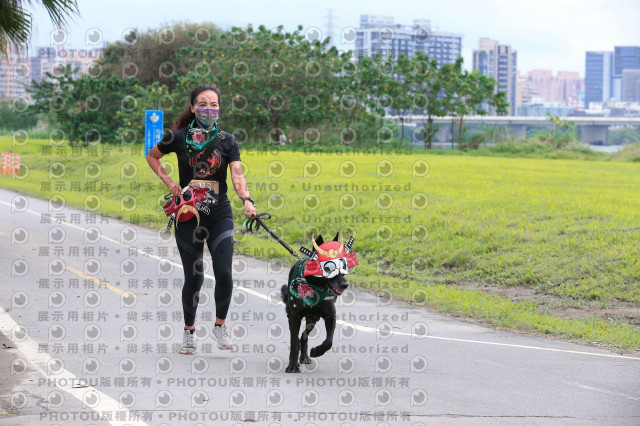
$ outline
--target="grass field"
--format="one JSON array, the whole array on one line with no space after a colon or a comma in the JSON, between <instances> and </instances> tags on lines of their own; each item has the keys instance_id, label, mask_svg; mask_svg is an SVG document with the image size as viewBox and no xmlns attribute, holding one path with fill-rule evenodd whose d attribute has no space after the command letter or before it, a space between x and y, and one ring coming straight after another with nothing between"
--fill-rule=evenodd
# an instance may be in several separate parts
<instances>
[{"instance_id":1,"label":"grass field","mask_svg":"<svg viewBox=\"0 0 640 426\"><path fill-rule=\"evenodd\" d=\"M312 232L332 239L336 231L357 237L354 247L361 262L349 281L356 286L379 291L444 312L476 319L499 327L560 336L568 339L640 351L640 328L622 316L607 316L602 313L622 303L632 310L640 307L640 197L640 164L624 162L534 159L404 153L338 153L241 151L251 192L261 210L272 213L271 227L292 246L309 245ZM46 198L59 193L69 205L87 209L99 200L98 212L156 228L166 227L166 218L160 209L167 190L147 165L142 147L113 147L105 154L102 145L72 153L68 146L51 146L48 140L32 140L23 145L14 145L11 138L0 138L0 150L22 153L22 178L0 177L0 186ZM263 258L277 258L291 263L292 257L266 235L236 233L236 249L240 253ZM238 230L243 219L239 199L230 193ZM175 155L168 155L162 159L177 179ZM579 315L563 315L563 308L584 309Z\"/></svg>"}]
</instances>

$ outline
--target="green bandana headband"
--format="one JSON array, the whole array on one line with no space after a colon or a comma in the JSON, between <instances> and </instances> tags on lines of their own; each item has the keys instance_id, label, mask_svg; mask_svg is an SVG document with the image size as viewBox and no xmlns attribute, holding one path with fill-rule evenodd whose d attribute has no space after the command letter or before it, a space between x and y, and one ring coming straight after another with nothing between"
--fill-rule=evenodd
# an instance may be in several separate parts
<instances>
[{"instance_id":1,"label":"green bandana headband","mask_svg":"<svg viewBox=\"0 0 640 426\"><path fill-rule=\"evenodd\" d=\"M184 146L186 153L189 157L193 157L206 148L216 137L219 131L218 123L216 122L211 130L202 129L195 124L196 120L194 119L188 127L186 135L184 139Z\"/></svg>"}]
</instances>

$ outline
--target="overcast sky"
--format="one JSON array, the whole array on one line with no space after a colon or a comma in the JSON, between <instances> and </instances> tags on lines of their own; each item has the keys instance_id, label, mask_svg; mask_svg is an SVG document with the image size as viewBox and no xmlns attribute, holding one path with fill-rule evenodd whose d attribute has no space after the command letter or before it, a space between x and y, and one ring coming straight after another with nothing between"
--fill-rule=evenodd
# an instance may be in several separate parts
<instances>
[{"instance_id":1,"label":"overcast sky","mask_svg":"<svg viewBox=\"0 0 640 426\"><path fill-rule=\"evenodd\" d=\"M222 2L187 0L174 1L162 0L79 0L80 16L71 20L67 27L66 48L83 49L94 47L85 40L89 29L99 29L104 41L121 40L123 32L130 28L146 29L163 27L174 22L213 22L223 29L240 26L264 24L268 29L281 24L288 30L294 30L299 23L305 27L317 27L326 34L328 8L333 9L337 37L345 27L357 27L360 14L393 15L396 23L411 24L414 19L429 19L434 30L462 33L463 58L468 69L471 65L471 50L477 47L479 37L490 37L510 46L518 51L518 69L522 72L537 69L576 71L584 77L584 59L586 50L612 50L615 45L640 46L640 0L396 0L384 1L362 0L241 0ZM50 46L53 27L43 9L34 9L35 28L31 46ZM352 45L341 45L338 39L338 48L347 48Z\"/></svg>"}]
</instances>

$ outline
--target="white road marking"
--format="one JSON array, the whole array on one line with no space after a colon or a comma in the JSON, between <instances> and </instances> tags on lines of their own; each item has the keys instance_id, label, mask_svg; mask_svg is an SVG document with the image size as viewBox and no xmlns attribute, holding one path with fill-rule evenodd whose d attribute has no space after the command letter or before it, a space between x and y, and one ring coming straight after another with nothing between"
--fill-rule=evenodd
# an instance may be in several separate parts
<instances>
[{"instance_id":1,"label":"white road marking","mask_svg":"<svg viewBox=\"0 0 640 426\"><path fill-rule=\"evenodd\" d=\"M562 349L549 348L534 346L510 344L495 342L481 341L468 339L452 338L436 336L427 336L426 338L441 340L447 340L459 342L482 344L517 348L526 349L546 351L594 356L633 360L640 361L640 357L636 357L616 354L592 353L593 352L578 351Z\"/></svg>"},{"instance_id":2,"label":"white road marking","mask_svg":"<svg viewBox=\"0 0 640 426\"><path fill-rule=\"evenodd\" d=\"M438 340L478 344L544 351L603 357L640 361L640 357L636 357L616 354L597 353L582 351L568 350L526 345L522 345L494 342L427 335L425 338ZM375 328L361 325L341 320L337 320L338 324L351 326L357 330L369 333L374 333L379 331ZM169 262L178 268L183 268L182 264L171 260L143 252L136 247L131 247L144 257L149 257L158 260ZM268 301L268 296L254 290L236 286L235 288ZM123 243L101 234L101 238L124 247ZM86 228L64 222L61 222L62 225L68 226L84 232ZM395 331L391 333L398 335L413 337L411 333ZM24 210L40 217L41 213L34 211L30 209ZM205 277L215 281L215 277L210 274L204 274ZM0 203L11 206L11 203L1 200ZM277 300L278 305L284 305L281 301Z\"/></svg>"},{"instance_id":3,"label":"white road marking","mask_svg":"<svg viewBox=\"0 0 640 426\"><path fill-rule=\"evenodd\" d=\"M44 377L52 380L59 389L73 396L85 405L84 399L87 392L91 392L99 397L99 401L95 407L88 407L97 413L106 412L123 412L126 414L125 418L129 418L130 411L121 405L118 401L90 386L78 388L63 386L59 383L78 383L79 379L73 374L65 369L56 374L49 374L49 370L48 366L52 360L48 353L38 352L38 344L28 336L22 341L14 345L26 358ZM0 329L8 340L12 341L11 331L19 326L7 312L0 305ZM139 420L112 420L107 423L116 426L123 426L127 425L136 426L145 426L148 424Z\"/></svg>"},{"instance_id":4,"label":"white road marking","mask_svg":"<svg viewBox=\"0 0 640 426\"><path fill-rule=\"evenodd\" d=\"M562 383L584 389L598 392L606 394L612 396L616 396L621 397L635 401L640 401L640 397L606 389L581 384L576 382L572 382L562 381Z\"/></svg>"}]
</instances>

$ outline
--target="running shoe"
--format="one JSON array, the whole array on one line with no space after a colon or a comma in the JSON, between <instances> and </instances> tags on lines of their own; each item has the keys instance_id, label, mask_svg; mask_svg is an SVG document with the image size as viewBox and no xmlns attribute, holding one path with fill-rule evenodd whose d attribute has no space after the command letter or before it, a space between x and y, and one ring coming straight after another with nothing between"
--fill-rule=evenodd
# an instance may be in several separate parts
<instances>
[{"instance_id":1,"label":"running shoe","mask_svg":"<svg viewBox=\"0 0 640 426\"><path fill-rule=\"evenodd\" d=\"M194 333L193 335L190 330L184 330L182 346L180 352L182 354L186 354L190 355L196 353L196 346Z\"/></svg>"},{"instance_id":2,"label":"running shoe","mask_svg":"<svg viewBox=\"0 0 640 426\"><path fill-rule=\"evenodd\" d=\"M232 343L231 336L225 324L219 326L214 326L212 332L213 335L216 339L218 348L223 349L232 349Z\"/></svg>"}]
</instances>

